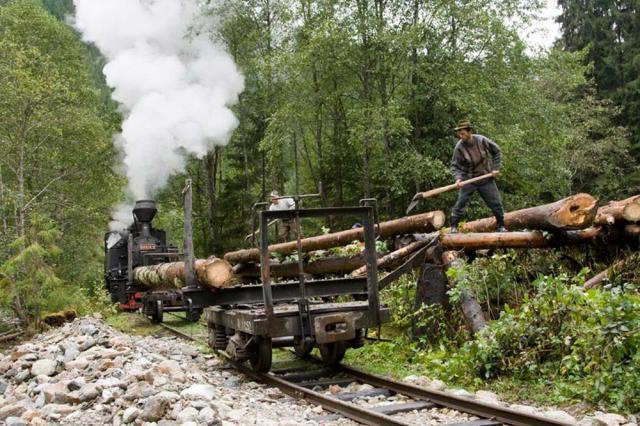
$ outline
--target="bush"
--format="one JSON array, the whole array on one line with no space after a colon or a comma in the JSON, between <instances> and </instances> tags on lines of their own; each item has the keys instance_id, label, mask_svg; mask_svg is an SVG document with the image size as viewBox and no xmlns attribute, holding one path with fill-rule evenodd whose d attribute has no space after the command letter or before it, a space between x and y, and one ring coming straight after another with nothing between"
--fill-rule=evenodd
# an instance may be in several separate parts
<instances>
[{"instance_id":1,"label":"bush","mask_svg":"<svg viewBox=\"0 0 640 426\"><path fill-rule=\"evenodd\" d=\"M0 308L12 311L24 326L37 324L43 314L72 309L81 315L96 311L108 314L113 308L101 278L96 270L96 278L86 287L66 282L59 278L56 269L56 262L62 252L57 244L61 237L60 232L46 216L34 215L24 236L17 238L12 244L10 257L0 265ZM85 269L92 268L88 265Z\"/></svg>"},{"instance_id":2,"label":"bush","mask_svg":"<svg viewBox=\"0 0 640 426\"><path fill-rule=\"evenodd\" d=\"M545 276L535 281L536 296L526 297L523 303L517 310L506 308L501 317L481 332L475 341L467 343L461 350L456 364L469 365L478 374L486 378L493 378L503 375L526 380L545 379L564 382L570 386L556 388L568 398L578 398L597 403L603 402L614 407L635 411L640 410L640 372L637 368L640 357L640 297L632 291L633 287L629 285L607 291L592 290L585 293L580 288L584 280L582 274L572 279L563 274L556 277Z\"/></svg>"}]
</instances>

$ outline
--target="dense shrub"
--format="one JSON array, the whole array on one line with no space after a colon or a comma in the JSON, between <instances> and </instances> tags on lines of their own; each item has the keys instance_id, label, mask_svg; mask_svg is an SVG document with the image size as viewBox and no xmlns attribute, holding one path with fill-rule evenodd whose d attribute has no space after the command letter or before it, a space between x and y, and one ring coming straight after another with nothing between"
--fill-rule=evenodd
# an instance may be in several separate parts
<instances>
[{"instance_id":1,"label":"dense shrub","mask_svg":"<svg viewBox=\"0 0 640 426\"><path fill-rule=\"evenodd\" d=\"M545 276L535 281L534 286L537 290L534 296L527 296L518 310L506 308L499 320L493 322L472 342L467 343L452 364L471 366L481 377L492 378L503 375L528 380L544 378L562 381L572 386L558 389L569 397L587 400L595 403L604 402L615 407L637 411L640 407L640 372L637 368L640 358L640 297L633 290L631 285L613 288L608 291L594 290L583 292L580 287L583 277L571 278L564 274L556 277Z\"/></svg>"}]
</instances>

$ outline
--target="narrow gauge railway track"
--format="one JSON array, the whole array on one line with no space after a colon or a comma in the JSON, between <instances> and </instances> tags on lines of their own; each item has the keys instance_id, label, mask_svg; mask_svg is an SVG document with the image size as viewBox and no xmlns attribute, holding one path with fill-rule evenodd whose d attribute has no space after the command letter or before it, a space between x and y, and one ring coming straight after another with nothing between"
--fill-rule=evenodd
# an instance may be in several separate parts
<instances>
[{"instance_id":1,"label":"narrow gauge railway track","mask_svg":"<svg viewBox=\"0 0 640 426\"><path fill-rule=\"evenodd\" d=\"M345 417L363 424L374 425L404 426L414 424L399 418L399 414L436 408L447 408L478 417L479 419L449 424L449 426L492 426L504 424L522 426L566 426L570 424L537 415L527 414L496 405L461 397L454 396L444 392L427 389L364 372L356 369L339 365L333 368L326 367L318 358L308 357L303 359L304 364L294 367L278 368L277 363L270 373L259 373L240 363L228 361L236 370L256 381L278 388L284 393L295 398L304 399L336 414L318 417L314 420L329 421ZM388 397L402 394L407 402L365 407L353 403L360 398L380 396ZM339 386L343 388L355 382L370 385L369 389L353 392L345 391L329 395L316 390ZM190 335L161 322L162 327L178 337L192 341L204 343Z\"/></svg>"}]
</instances>

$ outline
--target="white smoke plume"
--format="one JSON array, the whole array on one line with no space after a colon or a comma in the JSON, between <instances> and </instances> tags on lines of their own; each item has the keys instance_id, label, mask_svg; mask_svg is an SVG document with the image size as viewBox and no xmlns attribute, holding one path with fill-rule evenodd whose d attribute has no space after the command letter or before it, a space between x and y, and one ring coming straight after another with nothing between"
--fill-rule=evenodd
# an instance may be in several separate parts
<instances>
[{"instance_id":1,"label":"white smoke plume","mask_svg":"<svg viewBox=\"0 0 640 426\"><path fill-rule=\"evenodd\" d=\"M165 185L170 175L184 171L187 155L194 155L201 158L215 145L225 145L238 122L229 107L237 102L244 85L243 77L224 47L212 41L205 31L201 31L203 20L198 0L74 0L76 11L74 25L81 33L84 40L95 44L108 61L103 71L108 85L113 88L113 98L121 104L125 117L121 134L116 136L116 143L122 148L131 197L137 200L149 198ZM113 217L119 221L131 217L131 206L121 206Z\"/></svg>"}]
</instances>

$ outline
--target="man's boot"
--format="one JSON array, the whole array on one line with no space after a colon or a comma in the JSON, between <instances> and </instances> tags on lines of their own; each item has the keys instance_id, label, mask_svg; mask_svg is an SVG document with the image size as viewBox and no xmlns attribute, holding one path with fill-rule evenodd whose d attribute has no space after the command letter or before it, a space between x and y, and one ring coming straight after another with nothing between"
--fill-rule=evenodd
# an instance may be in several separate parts
<instances>
[{"instance_id":1,"label":"man's boot","mask_svg":"<svg viewBox=\"0 0 640 426\"><path fill-rule=\"evenodd\" d=\"M498 221L497 224L496 231L499 232L509 232L504 223L504 221Z\"/></svg>"},{"instance_id":2,"label":"man's boot","mask_svg":"<svg viewBox=\"0 0 640 426\"><path fill-rule=\"evenodd\" d=\"M456 220L452 220L450 229L450 233L452 234L456 234L459 232L458 227L458 221Z\"/></svg>"}]
</instances>

